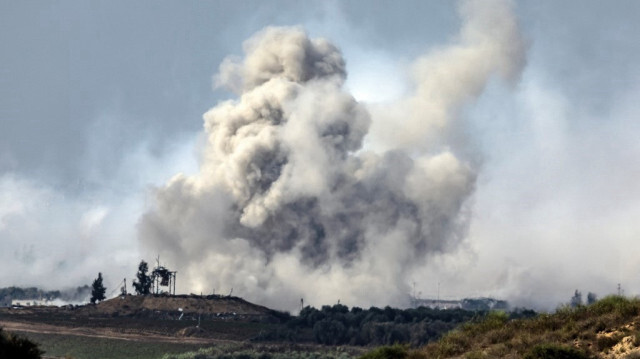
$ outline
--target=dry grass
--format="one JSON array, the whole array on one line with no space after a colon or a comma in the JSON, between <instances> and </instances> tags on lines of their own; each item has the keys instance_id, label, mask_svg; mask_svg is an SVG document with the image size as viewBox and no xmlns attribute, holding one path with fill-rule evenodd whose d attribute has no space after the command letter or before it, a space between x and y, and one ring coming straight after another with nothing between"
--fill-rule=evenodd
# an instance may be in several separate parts
<instances>
[{"instance_id":1,"label":"dry grass","mask_svg":"<svg viewBox=\"0 0 640 359\"><path fill-rule=\"evenodd\" d=\"M603 299L589 306L581 306L576 308L562 307L553 314L542 314L534 318L517 320L509 320L505 314L493 313L480 322L467 324L449 333L437 342L431 343L422 348L408 351L415 358L466 358L470 359L483 358L550 358L554 355L569 358L640 358L640 328L635 324L640 322L640 300L614 296Z\"/></svg>"}]
</instances>

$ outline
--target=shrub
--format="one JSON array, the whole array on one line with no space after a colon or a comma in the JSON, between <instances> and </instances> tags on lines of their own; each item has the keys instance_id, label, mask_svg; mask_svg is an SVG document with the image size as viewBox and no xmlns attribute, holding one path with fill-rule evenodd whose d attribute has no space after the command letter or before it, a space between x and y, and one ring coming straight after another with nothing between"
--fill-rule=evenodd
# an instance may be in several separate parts
<instances>
[{"instance_id":1,"label":"shrub","mask_svg":"<svg viewBox=\"0 0 640 359\"><path fill-rule=\"evenodd\" d=\"M623 317L627 317L637 315L640 309L640 302L637 300L631 300L621 296L609 296L600 300L588 307L589 311L596 314L614 313Z\"/></svg>"},{"instance_id":2,"label":"shrub","mask_svg":"<svg viewBox=\"0 0 640 359\"><path fill-rule=\"evenodd\" d=\"M542 344L533 347L529 352L524 355L523 359L589 359L588 355L582 352L577 349L571 347L561 346L553 344Z\"/></svg>"},{"instance_id":3,"label":"shrub","mask_svg":"<svg viewBox=\"0 0 640 359\"><path fill-rule=\"evenodd\" d=\"M455 331L443 337L440 341L437 352L438 356L442 356L445 357L459 355L463 353L471 347L472 341L472 337L465 335L459 331Z\"/></svg>"},{"instance_id":4,"label":"shrub","mask_svg":"<svg viewBox=\"0 0 640 359\"><path fill-rule=\"evenodd\" d=\"M359 359L403 359L408 358L409 353L407 347L403 345L396 344L392 346L382 346L362 355Z\"/></svg>"},{"instance_id":5,"label":"shrub","mask_svg":"<svg viewBox=\"0 0 640 359\"><path fill-rule=\"evenodd\" d=\"M597 346L598 350L602 351L611 348L619 342L622 338L620 335L613 335L609 336L600 336L596 341Z\"/></svg>"},{"instance_id":6,"label":"shrub","mask_svg":"<svg viewBox=\"0 0 640 359\"><path fill-rule=\"evenodd\" d=\"M0 358L10 358L33 359L40 359L44 352L39 349L38 345L25 338L20 337L4 331L0 327Z\"/></svg>"},{"instance_id":7,"label":"shrub","mask_svg":"<svg viewBox=\"0 0 640 359\"><path fill-rule=\"evenodd\" d=\"M506 313L498 311L494 311L487 314L487 315L479 319L478 321L465 324L462 327L464 331L471 335L476 335L481 333L485 333L492 330L502 328L509 319L508 315Z\"/></svg>"},{"instance_id":8,"label":"shrub","mask_svg":"<svg viewBox=\"0 0 640 359\"><path fill-rule=\"evenodd\" d=\"M346 332L345 326L340 322L335 320L327 319L323 319L315 324L313 330L314 335L317 342L323 344L335 345L343 343Z\"/></svg>"},{"instance_id":9,"label":"shrub","mask_svg":"<svg viewBox=\"0 0 640 359\"><path fill-rule=\"evenodd\" d=\"M465 359L482 359L487 358L487 356L484 352L480 351L473 351L468 353L467 353L464 358Z\"/></svg>"}]
</instances>

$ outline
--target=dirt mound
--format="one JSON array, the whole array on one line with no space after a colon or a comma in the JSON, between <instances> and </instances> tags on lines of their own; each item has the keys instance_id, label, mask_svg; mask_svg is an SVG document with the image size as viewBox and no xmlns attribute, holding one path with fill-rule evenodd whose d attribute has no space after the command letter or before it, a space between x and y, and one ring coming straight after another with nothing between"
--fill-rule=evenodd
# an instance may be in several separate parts
<instances>
[{"instance_id":1,"label":"dirt mound","mask_svg":"<svg viewBox=\"0 0 640 359\"><path fill-rule=\"evenodd\" d=\"M94 306L89 305L82 308L92 314L99 314L119 316L136 315L143 313L172 313L172 315L204 315L209 317L214 316L221 318L233 317L262 316L270 316L275 312L268 308L251 303L237 297L220 296L214 295L208 296L186 295L152 295L140 296L129 295L118 297L104 301Z\"/></svg>"}]
</instances>

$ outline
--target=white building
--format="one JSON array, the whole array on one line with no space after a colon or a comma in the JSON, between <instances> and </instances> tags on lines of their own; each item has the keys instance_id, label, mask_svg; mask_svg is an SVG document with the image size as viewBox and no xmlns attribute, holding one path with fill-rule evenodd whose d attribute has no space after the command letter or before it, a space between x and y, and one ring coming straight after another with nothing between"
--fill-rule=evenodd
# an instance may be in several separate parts
<instances>
[{"instance_id":1,"label":"white building","mask_svg":"<svg viewBox=\"0 0 640 359\"><path fill-rule=\"evenodd\" d=\"M19 300L15 299L11 301L11 305L14 306L46 306L53 305L49 300L39 299L23 299Z\"/></svg>"}]
</instances>

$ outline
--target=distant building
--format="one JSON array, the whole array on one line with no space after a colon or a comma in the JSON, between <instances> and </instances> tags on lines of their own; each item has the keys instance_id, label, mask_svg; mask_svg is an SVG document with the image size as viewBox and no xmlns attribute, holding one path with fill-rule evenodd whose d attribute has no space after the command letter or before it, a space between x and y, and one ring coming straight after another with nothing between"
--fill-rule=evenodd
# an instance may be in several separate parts
<instances>
[{"instance_id":1,"label":"distant building","mask_svg":"<svg viewBox=\"0 0 640 359\"><path fill-rule=\"evenodd\" d=\"M426 307L434 309L453 309L462 308L462 301L458 300L449 300L427 299L422 299L412 298L412 307Z\"/></svg>"},{"instance_id":2,"label":"distant building","mask_svg":"<svg viewBox=\"0 0 640 359\"><path fill-rule=\"evenodd\" d=\"M52 305L50 301L45 299L13 299L15 300L11 300L11 306L45 306Z\"/></svg>"},{"instance_id":3,"label":"distant building","mask_svg":"<svg viewBox=\"0 0 640 359\"><path fill-rule=\"evenodd\" d=\"M498 299L483 297L485 298L466 298L462 300L462 308L468 310L508 310L509 308L508 302L504 300L496 300Z\"/></svg>"},{"instance_id":4,"label":"distant building","mask_svg":"<svg viewBox=\"0 0 640 359\"><path fill-rule=\"evenodd\" d=\"M419 306L428 307L434 309L461 309L473 311L500 310L508 310L509 308L508 302L504 300L499 300L492 298L467 298L460 300L449 300L427 299L422 299L412 298L412 306L415 307L421 307Z\"/></svg>"}]
</instances>

